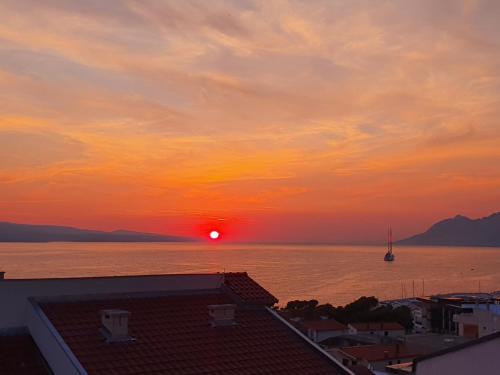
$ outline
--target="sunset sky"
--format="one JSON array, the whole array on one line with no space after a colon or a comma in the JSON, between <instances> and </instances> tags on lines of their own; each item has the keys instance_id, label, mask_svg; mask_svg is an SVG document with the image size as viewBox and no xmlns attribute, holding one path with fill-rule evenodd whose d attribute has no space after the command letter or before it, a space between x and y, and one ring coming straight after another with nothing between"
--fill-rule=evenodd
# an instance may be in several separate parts
<instances>
[{"instance_id":1,"label":"sunset sky","mask_svg":"<svg viewBox=\"0 0 500 375\"><path fill-rule=\"evenodd\" d=\"M419 0L415 1L115 1L1 0L0 5L0 221L67 225L106 230L123 229L196 236L215 226L228 241L371 242L384 240L387 226L392 223L396 239L423 230L436 220L455 215L484 216L500 209L500 1Z\"/></svg>"}]
</instances>

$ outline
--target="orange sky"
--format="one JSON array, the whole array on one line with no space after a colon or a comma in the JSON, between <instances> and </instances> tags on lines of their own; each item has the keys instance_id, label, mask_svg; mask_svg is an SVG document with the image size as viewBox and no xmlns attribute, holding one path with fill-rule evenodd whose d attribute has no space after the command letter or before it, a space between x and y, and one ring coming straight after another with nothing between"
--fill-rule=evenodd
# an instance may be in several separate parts
<instances>
[{"instance_id":1,"label":"orange sky","mask_svg":"<svg viewBox=\"0 0 500 375\"><path fill-rule=\"evenodd\" d=\"M100 229L124 228L196 236L200 228L213 222L225 229L226 239L248 241L373 242L384 238L387 225L392 223L397 238L425 229L434 220L458 214L481 216L500 210L500 1L396 1L209 1L6 1L0 2L0 221L63 224Z\"/></svg>"}]
</instances>

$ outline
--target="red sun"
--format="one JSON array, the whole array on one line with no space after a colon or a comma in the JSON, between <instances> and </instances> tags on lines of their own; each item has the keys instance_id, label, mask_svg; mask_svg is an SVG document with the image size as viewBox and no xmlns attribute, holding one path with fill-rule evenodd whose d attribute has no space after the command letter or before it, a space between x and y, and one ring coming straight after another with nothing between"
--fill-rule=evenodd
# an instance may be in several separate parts
<instances>
[{"instance_id":1,"label":"red sun","mask_svg":"<svg viewBox=\"0 0 500 375\"><path fill-rule=\"evenodd\" d=\"M220 235L220 233L216 230L212 230L209 234L210 239L215 240L219 239Z\"/></svg>"}]
</instances>

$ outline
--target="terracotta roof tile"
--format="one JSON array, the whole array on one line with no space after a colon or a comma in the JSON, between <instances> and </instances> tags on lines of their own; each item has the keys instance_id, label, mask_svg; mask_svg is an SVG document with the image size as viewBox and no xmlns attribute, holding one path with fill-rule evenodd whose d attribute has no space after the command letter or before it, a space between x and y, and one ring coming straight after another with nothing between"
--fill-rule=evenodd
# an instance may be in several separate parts
<instances>
[{"instance_id":1,"label":"terracotta roof tile","mask_svg":"<svg viewBox=\"0 0 500 375\"><path fill-rule=\"evenodd\" d=\"M292 331L263 307L247 307L240 305L236 311L236 325L225 327L213 327L209 324L208 305L233 303L232 298L219 291L208 294L183 296L149 297L92 301L47 303L41 304L42 309L89 374L102 374L111 375L156 373L161 374L284 374L344 374L341 369ZM129 333L136 341L106 343L99 332L100 322L99 312L103 309L121 309L130 311ZM270 300L266 293L255 294L244 291L243 296L247 299ZM231 288L246 277L232 274L229 278ZM253 285L245 280L242 286L235 287L240 293L244 285Z\"/></svg>"},{"instance_id":2,"label":"terracotta roof tile","mask_svg":"<svg viewBox=\"0 0 500 375\"><path fill-rule=\"evenodd\" d=\"M0 336L0 374L33 375L40 375L49 374L49 373L40 354L36 345L30 335L24 334L25 335L7 336Z\"/></svg>"},{"instance_id":3,"label":"terracotta roof tile","mask_svg":"<svg viewBox=\"0 0 500 375\"><path fill-rule=\"evenodd\" d=\"M261 286L251 278L250 278L246 272L241 272L237 273L224 273L224 284L242 300L243 302L257 304L261 304L271 306L278 302L278 299Z\"/></svg>"}]
</instances>

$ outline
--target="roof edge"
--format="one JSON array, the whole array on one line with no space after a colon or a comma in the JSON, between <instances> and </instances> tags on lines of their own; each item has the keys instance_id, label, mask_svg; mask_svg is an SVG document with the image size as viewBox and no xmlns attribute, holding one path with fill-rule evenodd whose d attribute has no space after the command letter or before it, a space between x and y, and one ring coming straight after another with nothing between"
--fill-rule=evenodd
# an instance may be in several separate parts
<instances>
[{"instance_id":1,"label":"roof edge","mask_svg":"<svg viewBox=\"0 0 500 375\"><path fill-rule=\"evenodd\" d=\"M37 302L32 298L28 298L29 303L33 309L34 314L39 317L41 321L45 326L51 335L57 343L77 372L82 375L88 375L88 373L75 355L46 315L45 314ZM35 336L31 335L38 348L38 344L35 340ZM45 357L43 354L42 352L42 356ZM39 348L40 352L42 350Z\"/></svg>"},{"instance_id":2,"label":"roof edge","mask_svg":"<svg viewBox=\"0 0 500 375\"><path fill-rule=\"evenodd\" d=\"M210 288L206 289L180 290L151 291L106 293L80 294L75 294L51 296L43 296L29 297L38 304L51 303L57 303L61 302L64 303L79 302L94 301L109 300L124 299L147 298L169 297L184 296L192 296L216 294L221 294L224 292L219 288Z\"/></svg>"},{"instance_id":3,"label":"roof edge","mask_svg":"<svg viewBox=\"0 0 500 375\"><path fill-rule=\"evenodd\" d=\"M205 273L183 273L161 274L149 274L127 275L116 275L94 276L86 276L64 277L35 278L8 278L2 279L2 283L18 282L35 281L50 281L54 280L58 281L63 280L76 280L109 279L141 278L146 277L184 277L219 275L221 276L225 273L221 272L209 272Z\"/></svg>"},{"instance_id":4,"label":"roof edge","mask_svg":"<svg viewBox=\"0 0 500 375\"><path fill-rule=\"evenodd\" d=\"M310 340L301 332L295 327L282 317L275 311L271 308L266 306L265 309L270 313L278 320L282 323L286 325L291 331L297 335L309 345L318 352L324 356L330 361L334 363L337 367L347 375L355 375L355 373L350 370L343 365L336 359L330 355L323 349L318 345Z\"/></svg>"}]
</instances>

